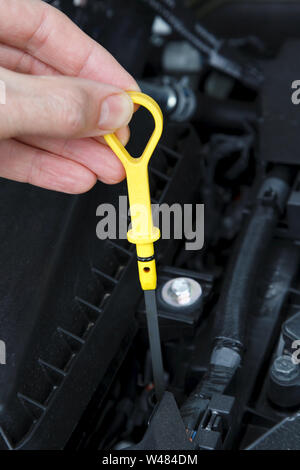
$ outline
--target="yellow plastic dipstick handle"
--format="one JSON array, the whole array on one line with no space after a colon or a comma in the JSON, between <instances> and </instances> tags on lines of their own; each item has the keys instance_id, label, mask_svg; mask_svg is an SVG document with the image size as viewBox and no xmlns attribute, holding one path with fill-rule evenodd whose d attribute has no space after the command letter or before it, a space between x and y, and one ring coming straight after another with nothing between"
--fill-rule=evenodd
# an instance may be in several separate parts
<instances>
[{"instance_id":1,"label":"yellow plastic dipstick handle","mask_svg":"<svg viewBox=\"0 0 300 470\"><path fill-rule=\"evenodd\" d=\"M152 290L156 288L157 278L153 243L160 238L160 232L158 228L153 226L150 194L148 172L148 164L161 136L163 127L163 118L161 110L157 103L151 97L139 92L128 92L133 102L147 108L153 116L155 123L155 128L144 151L140 157L136 158L132 157L118 139L115 134L109 134L104 137L107 143L118 157L122 163L126 171L131 221L131 228L127 234L128 241L136 245L138 261L138 266L140 282L143 290Z\"/></svg>"}]
</instances>

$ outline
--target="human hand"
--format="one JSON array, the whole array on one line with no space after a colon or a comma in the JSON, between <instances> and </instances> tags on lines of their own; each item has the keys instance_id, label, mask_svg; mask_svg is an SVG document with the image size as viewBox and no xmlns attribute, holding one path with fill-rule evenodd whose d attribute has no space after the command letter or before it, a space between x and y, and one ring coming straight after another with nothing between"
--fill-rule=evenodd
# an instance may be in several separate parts
<instances>
[{"instance_id":1,"label":"human hand","mask_svg":"<svg viewBox=\"0 0 300 470\"><path fill-rule=\"evenodd\" d=\"M125 177L124 167L99 136L116 131L123 144L127 143L129 136L128 124L133 114L133 103L124 90L140 90L134 80L105 49L86 35L62 13L40 0L0 0L0 90L5 87L6 104L0 104L0 176L14 180L69 193L80 193L89 190L98 179L106 183L117 183Z\"/></svg>"}]
</instances>

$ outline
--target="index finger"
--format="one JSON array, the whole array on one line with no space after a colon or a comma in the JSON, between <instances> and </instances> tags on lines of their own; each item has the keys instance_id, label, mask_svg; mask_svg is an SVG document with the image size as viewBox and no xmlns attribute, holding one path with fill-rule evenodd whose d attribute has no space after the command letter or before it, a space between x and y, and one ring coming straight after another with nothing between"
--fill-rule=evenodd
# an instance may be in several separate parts
<instances>
[{"instance_id":1,"label":"index finger","mask_svg":"<svg viewBox=\"0 0 300 470\"><path fill-rule=\"evenodd\" d=\"M126 90L139 90L135 81L113 57L109 52L79 29L68 17L55 8L39 0L0 0L0 42L16 47L29 53L34 57L51 66L61 73L70 76L78 76L107 83Z\"/></svg>"}]
</instances>

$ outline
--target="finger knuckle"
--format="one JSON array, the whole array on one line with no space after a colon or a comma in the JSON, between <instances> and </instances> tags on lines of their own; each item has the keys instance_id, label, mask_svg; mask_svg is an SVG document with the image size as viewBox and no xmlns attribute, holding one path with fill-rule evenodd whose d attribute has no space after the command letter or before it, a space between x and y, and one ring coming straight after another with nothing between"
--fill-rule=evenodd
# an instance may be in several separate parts
<instances>
[{"instance_id":1,"label":"finger knuckle","mask_svg":"<svg viewBox=\"0 0 300 470\"><path fill-rule=\"evenodd\" d=\"M85 92L79 88L79 89L64 91L61 109L60 120L63 130L68 134L76 136L80 134L86 128L87 124L87 118L85 110L86 105L87 101L87 97Z\"/></svg>"}]
</instances>

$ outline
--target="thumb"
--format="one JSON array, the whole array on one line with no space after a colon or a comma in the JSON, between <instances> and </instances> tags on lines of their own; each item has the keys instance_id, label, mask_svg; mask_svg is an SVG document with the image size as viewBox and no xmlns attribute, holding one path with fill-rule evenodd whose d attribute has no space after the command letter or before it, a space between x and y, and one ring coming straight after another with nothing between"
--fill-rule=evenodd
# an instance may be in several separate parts
<instances>
[{"instance_id":1,"label":"thumb","mask_svg":"<svg viewBox=\"0 0 300 470\"><path fill-rule=\"evenodd\" d=\"M92 137L100 136L114 131L127 125L132 117L134 107L131 99L127 93L120 89L109 85L94 81L77 78L59 76L41 77L26 75L13 72L0 68L0 139L29 135L63 138Z\"/></svg>"}]
</instances>

